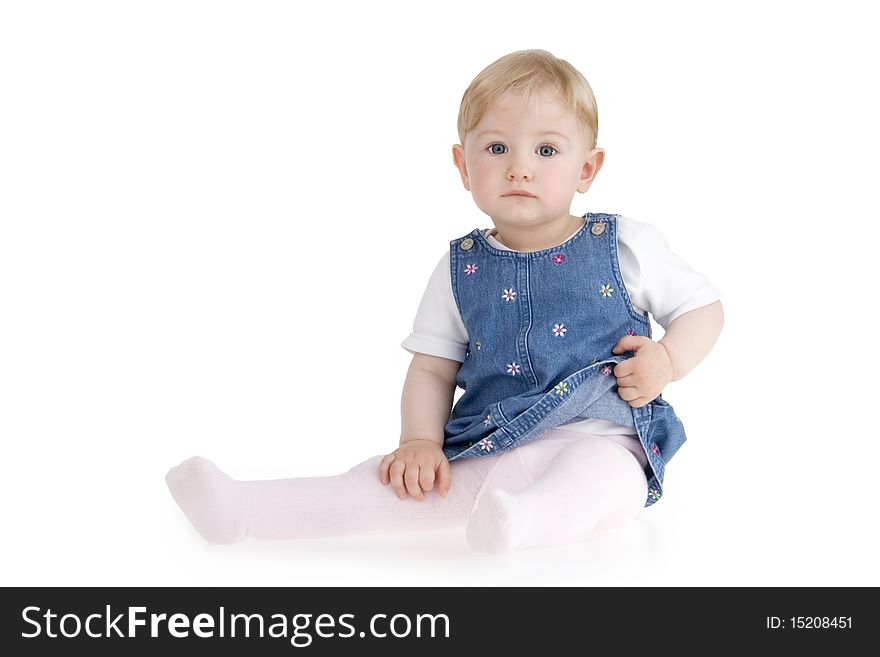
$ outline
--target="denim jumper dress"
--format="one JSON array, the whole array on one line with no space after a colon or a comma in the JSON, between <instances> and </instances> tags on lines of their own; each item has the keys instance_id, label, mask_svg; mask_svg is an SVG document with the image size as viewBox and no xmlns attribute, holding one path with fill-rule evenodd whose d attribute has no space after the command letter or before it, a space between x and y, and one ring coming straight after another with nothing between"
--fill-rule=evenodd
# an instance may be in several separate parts
<instances>
[{"instance_id":1,"label":"denim jumper dress","mask_svg":"<svg viewBox=\"0 0 880 657\"><path fill-rule=\"evenodd\" d=\"M618 396L613 366L634 355L634 351L615 356L611 351L623 335L652 336L649 319L634 310L620 272L617 247L617 214L587 213L584 226L561 246L534 252L505 251L492 246L479 229L450 243L451 282L455 299L469 338L468 351L457 375L457 385L465 391L454 406L445 429L444 452L449 460L500 453L535 439L552 428L591 417L634 428L647 457L648 507L661 498L665 465L686 439L682 423L660 394L647 405L635 409Z\"/></svg>"}]
</instances>

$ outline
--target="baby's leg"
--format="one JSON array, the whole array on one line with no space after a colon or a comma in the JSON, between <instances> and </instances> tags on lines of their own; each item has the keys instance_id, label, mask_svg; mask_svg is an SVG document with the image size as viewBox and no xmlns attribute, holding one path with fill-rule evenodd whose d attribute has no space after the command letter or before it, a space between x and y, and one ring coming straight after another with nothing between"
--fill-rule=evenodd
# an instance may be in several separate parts
<instances>
[{"instance_id":1,"label":"baby's leg","mask_svg":"<svg viewBox=\"0 0 880 657\"><path fill-rule=\"evenodd\" d=\"M644 506L647 494L647 482L638 455L624 446L626 438L564 432L550 433L550 440L539 439L521 448L519 469L533 473L534 483L518 489L488 481L466 530L472 548L493 552L506 552L522 548L565 544L583 540L598 528L611 528L634 518Z\"/></svg>"},{"instance_id":2,"label":"baby's leg","mask_svg":"<svg viewBox=\"0 0 880 657\"><path fill-rule=\"evenodd\" d=\"M433 490L423 500L399 499L390 485L382 485L377 471L381 456L376 456L337 476L251 481L238 481L231 478L206 459L194 457L171 469L165 479L174 498L198 532L210 543L232 543L247 536L265 539L312 538L355 534L375 530L408 530L441 528L464 523L470 514L480 486L496 457L466 459L451 462L452 485L447 498L442 498Z\"/></svg>"}]
</instances>

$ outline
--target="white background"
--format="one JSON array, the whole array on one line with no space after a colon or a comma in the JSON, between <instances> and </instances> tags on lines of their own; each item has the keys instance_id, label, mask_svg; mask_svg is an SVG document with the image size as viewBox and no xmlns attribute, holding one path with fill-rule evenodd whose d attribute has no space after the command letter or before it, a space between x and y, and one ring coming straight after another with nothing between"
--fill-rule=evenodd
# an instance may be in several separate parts
<instances>
[{"instance_id":1,"label":"white background","mask_svg":"<svg viewBox=\"0 0 880 657\"><path fill-rule=\"evenodd\" d=\"M5 2L0 9L0 432L4 585L878 585L876 296L878 107L876 29L860 2L662 3L450 1L440 3L342 2ZM685 423L689 440L667 469L667 495L634 524L578 545L494 557L469 551L462 529L321 540L208 545L192 529L164 486L165 471L194 453L209 457L234 478L253 479L334 474L398 444L400 390L410 356L398 345L408 334L424 285L449 240L488 223L461 186L450 155L461 93L477 72L503 54L523 48L545 48L580 68L596 91L606 165L588 195L576 197L573 212L614 211L660 226L673 248L721 289L727 322L715 349L688 377L663 391Z\"/></svg>"}]
</instances>

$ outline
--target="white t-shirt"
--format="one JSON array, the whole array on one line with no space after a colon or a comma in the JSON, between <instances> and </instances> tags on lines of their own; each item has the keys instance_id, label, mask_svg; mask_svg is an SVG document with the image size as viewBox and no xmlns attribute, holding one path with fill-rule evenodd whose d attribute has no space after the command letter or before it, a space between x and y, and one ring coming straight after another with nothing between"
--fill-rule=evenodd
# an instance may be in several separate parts
<instances>
[{"instance_id":1,"label":"white t-shirt","mask_svg":"<svg viewBox=\"0 0 880 657\"><path fill-rule=\"evenodd\" d=\"M622 278L636 312L649 313L664 330L679 316L689 311L711 304L721 298L721 291L711 285L705 275L692 269L683 259L672 251L665 237L654 225L622 216L617 220L618 256ZM400 345L408 351L437 356L463 362L469 342L469 337L462 321L452 289L448 248L430 278L415 317L412 332ZM561 428L600 434L635 434L634 427L623 427L604 420L590 419L566 425ZM484 233L492 246L504 250L511 250L493 237L489 228Z\"/></svg>"}]
</instances>

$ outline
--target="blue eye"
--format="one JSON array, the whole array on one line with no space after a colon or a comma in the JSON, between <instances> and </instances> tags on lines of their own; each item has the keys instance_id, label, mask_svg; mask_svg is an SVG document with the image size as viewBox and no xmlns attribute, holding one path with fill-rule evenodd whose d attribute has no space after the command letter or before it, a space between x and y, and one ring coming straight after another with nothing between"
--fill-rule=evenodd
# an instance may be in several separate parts
<instances>
[{"instance_id":1,"label":"blue eye","mask_svg":"<svg viewBox=\"0 0 880 657\"><path fill-rule=\"evenodd\" d=\"M547 145L543 145L539 147L537 152L541 155L547 157L551 156L557 152L553 146Z\"/></svg>"},{"instance_id":2,"label":"blue eye","mask_svg":"<svg viewBox=\"0 0 880 657\"><path fill-rule=\"evenodd\" d=\"M493 154L499 155L507 152L507 147L500 143L495 143L488 146L488 150Z\"/></svg>"}]
</instances>

